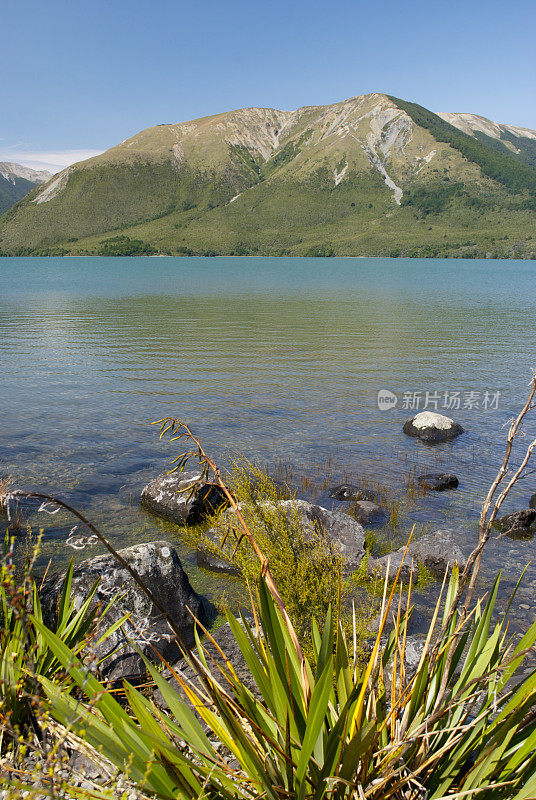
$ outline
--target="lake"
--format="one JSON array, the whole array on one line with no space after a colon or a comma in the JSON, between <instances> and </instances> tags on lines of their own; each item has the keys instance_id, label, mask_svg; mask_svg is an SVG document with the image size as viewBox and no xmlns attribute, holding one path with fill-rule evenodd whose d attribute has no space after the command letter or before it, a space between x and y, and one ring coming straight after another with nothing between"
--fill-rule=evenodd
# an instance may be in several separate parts
<instances>
[{"instance_id":1,"label":"lake","mask_svg":"<svg viewBox=\"0 0 536 800\"><path fill-rule=\"evenodd\" d=\"M17 486L59 493L97 522L118 546L165 537L177 544L195 587L217 594L219 580L199 571L177 528L146 515L138 506L139 492L146 481L165 469L177 452L159 439L153 421L171 414L188 421L211 453L223 462L236 450L290 479L301 495L328 504L327 489L347 478L385 485L393 497L405 495L408 476L431 469L456 473L461 484L455 492L430 493L405 508L399 534L412 527L452 527L466 553L471 549L479 507L503 454L507 422L522 406L536 358L536 262L477 260L210 258L0 258L0 356L2 380L2 433L0 441L0 474L14 475ZM459 421L467 432L452 442L432 448L402 434L402 423L426 405ZM534 554L533 542L504 540L491 545L484 567L485 577L499 566L505 568L507 588ZM35 524L47 525L42 560L53 557L53 566L98 552L76 552L65 546L70 522L41 514ZM536 474L516 489L504 510L524 509L536 487ZM529 568L522 601L525 617L536 612L536 565ZM395 393L397 405L382 412L377 401L380 389ZM536 433L536 413L527 425L527 434Z\"/></svg>"}]
</instances>

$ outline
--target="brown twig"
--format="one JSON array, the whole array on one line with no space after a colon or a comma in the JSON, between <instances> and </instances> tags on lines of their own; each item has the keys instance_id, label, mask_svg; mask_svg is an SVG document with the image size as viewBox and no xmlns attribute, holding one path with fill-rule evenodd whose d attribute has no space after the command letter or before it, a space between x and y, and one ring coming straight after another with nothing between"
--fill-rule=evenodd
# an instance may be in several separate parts
<instances>
[{"instance_id":1,"label":"brown twig","mask_svg":"<svg viewBox=\"0 0 536 800\"><path fill-rule=\"evenodd\" d=\"M511 421L507 437L503 461L483 503L478 528L478 543L470 555L460 579L458 590L443 626L444 633L448 629L465 592L465 598L460 612L462 620L466 617L473 595L481 563L482 553L491 535L492 528L498 513L504 501L519 479L520 480L536 446L536 438L530 443L521 462L497 497L496 494L508 472L514 441L528 412L535 407L534 398L536 394L536 372L533 371L528 397L518 416ZM439 707L445 693L452 659L459 639L459 633L453 636L448 652L442 681L435 704L435 708ZM435 659L438 655L437 645L433 652Z\"/></svg>"},{"instance_id":2,"label":"brown twig","mask_svg":"<svg viewBox=\"0 0 536 800\"><path fill-rule=\"evenodd\" d=\"M465 568L461 576L459 588L446 624L447 627L455 611L468 584L467 592L462 610L465 615L470 604L474 590L480 567L482 551L490 537L492 528L498 513L504 501L521 476L536 446L536 439L530 443L520 464L498 497L494 500L496 493L507 474L514 441L519 432L523 421L528 412L534 407L534 399L536 392L536 372L529 383L530 389L528 397L522 409L516 418L511 422L507 438L505 452L501 466L495 478L492 483L482 506L478 529L478 543L468 558Z\"/></svg>"},{"instance_id":3,"label":"brown twig","mask_svg":"<svg viewBox=\"0 0 536 800\"><path fill-rule=\"evenodd\" d=\"M201 468L201 475L197 483L198 485L212 474L212 483L220 488L233 511L244 536L246 537L261 565L261 574L281 614L300 662L302 686L306 702L310 697L310 686L305 659L300 643L274 579L270 570L268 560L245 521L236 498L223 481L219 467L206 453L199 440L192 432L187 424L176 418L168 417L153 423L161 426L161 439L166 433L170 434L170 442L178 441L184 439L194 443L198 451L189 451L178 456L173 463L178 464L171 472L182 471L190 458L195 456Z\"/></svg>"},{"instance_id":4,"label":"brown twig","mask_svg":"<svg viewBox=\"0 0 536 800\"><path fill-rule=\"evenodd\" d=\"M176 636L181 647L189 654L192 650L186 643L179 628L149 588L145 584L136 570L131 567L128 563L99 530L79 511L64 501L54 496L38 492L14 490L0 497L0 502L7 503L11 498L20 499L35 499L54 504L72 514L90 530L129 574L138 586L145 594L166 620Z\"/></svg>"}]
</instances>

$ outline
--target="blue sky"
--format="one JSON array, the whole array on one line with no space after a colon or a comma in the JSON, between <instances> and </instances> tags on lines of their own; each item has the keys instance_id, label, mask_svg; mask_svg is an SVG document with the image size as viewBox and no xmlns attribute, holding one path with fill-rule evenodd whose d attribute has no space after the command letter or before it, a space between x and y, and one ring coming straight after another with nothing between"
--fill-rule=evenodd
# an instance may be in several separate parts
<instances>
[{"instance_id":1,"label":"blue sky","mask_svg":"<svg viewBox=\"0 0 536 800\"><path fill-rule=\"evenodd\" d=\"M370 91L383 91L418 102L435 111L465 111L536 129L536 2L532 0L463 0L335 0L331 2L215 0L188 2L164 0L68 0L25 0L21 3L3 3L2 16L0 159L56 168L111 146L139 130L158 123L181 121L230 109L254 105L292 109L302 105L325 104Z\"/></svg>"}]
</instances>

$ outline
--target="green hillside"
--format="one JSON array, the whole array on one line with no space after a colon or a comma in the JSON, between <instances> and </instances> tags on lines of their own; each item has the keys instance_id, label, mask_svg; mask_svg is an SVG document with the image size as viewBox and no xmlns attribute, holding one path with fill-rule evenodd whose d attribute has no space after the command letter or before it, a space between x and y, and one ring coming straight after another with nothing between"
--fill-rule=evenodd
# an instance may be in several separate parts
<instances>
[{"instance_id":1,"label":"green hillside","mask_svg":"<svg viewBox=\"0 0 536 800\"><path fill-rule=\"evenodd\" d=\"M493 138L466 133L423 107L381 94L359 96L330 106L306 107L290 113L271 109L244 109L184 123L151 127L97 157L73 166L36 189L0 218L0 250L5 254L94 254L98 255L175 254L343 255L536 257L536 167L531 163L529 138L511 151Z\"/></svg>"},{"instance_id":2,"label":"green hillside","mask_svg":"<svg viewBox=\"0 0 536 800\"><path fill-rule=\"evenodd\" d=\"M35 184L27 180L21 178L15 183L13 183L0 176L0 213L1 215L26 195L30 191L34 188Z\"/></svg>"}]
</instances>

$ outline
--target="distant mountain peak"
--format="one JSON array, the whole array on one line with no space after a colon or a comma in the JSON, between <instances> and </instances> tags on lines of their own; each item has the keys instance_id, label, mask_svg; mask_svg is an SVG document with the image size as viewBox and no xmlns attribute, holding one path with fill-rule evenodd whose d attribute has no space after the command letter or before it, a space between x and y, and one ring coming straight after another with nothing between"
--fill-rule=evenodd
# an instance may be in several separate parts
<instances>
[{"instance_id":1,"label":"distant mountain peak","mask_svg":"<svg viewBox=\"0 0 536 800\"><path fill-rule=\"evenodd\" d=\"M465 112L461 113L443 112L438 112L438 116L471 136L478 131L494 138L501 139L501 134L507 131L519 137L536 140L536 131L524 127L503 123L497 123L483 116Z\"/></svg>"},{"instance_id":2,"label":"distant mountain peak","mask_svg":"<svg viewBox=\"0 0 536 800\"><path fill-rule=\"evenodd\" d=\"M51 172L44 170L38 171L14 162L0 162L0 176L14 184L16 178L21 178L35 184L43 183L49 180L52 176Z\"/></svg>"},{"instance_id":3,"label":"distant mountain peak","mask_svg":"<svg viewBox=\"0 0 536 800\"><path fill-rule=\"evenodd\" d=\"M0 215L9 209L28 194L35 187L49 180L52 176L50 172L46 171L37 171L17 163L9 162L0 162Z\"/></svg>"}]
</instances>

